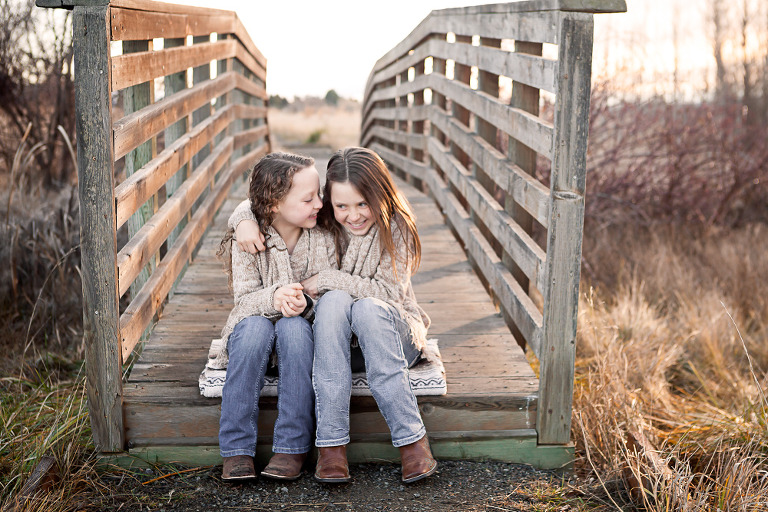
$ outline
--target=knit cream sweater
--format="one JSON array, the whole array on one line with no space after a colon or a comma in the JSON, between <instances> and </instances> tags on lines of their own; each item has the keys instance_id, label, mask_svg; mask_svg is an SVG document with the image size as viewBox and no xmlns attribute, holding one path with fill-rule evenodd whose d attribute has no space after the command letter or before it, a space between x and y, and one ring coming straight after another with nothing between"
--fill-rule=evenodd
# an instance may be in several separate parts
<instances>
[{"instance_id":1,"label":"knit cream sweater","mask_svg":"<svg viewBox=\"0 0 768 512\"><path fill-rule=\"evenodd\" d=\"M363 236L350 236L349 243L343 256L340 270L335 269L335 255L333 263L318 271L318 289L321 294L331 290L344 290L355 299L359 299L371 297L380 299L395 307L411 328L416 346L422 350L426 343L427 330L430 324L430 318L417 303L411 282L412 269L405 262L406 249L399 231L394 223L393 236L397 251L397 274L393 272L392 260L387 251L383 251L380 244L378 227L374 226ZM246 219L256 221L250 209L249 200L244 200L235 210L229 220L229 226L234 229L239 222ZM329 238L324 242L333 246L332 235L322 231Z\"/></svg>"},{"instance_id":2,"label":"knit cream sweater","mask_svg":"<svg viewBox=\"0 0 768 512\"><path fill-rule=\"evenodd\" d=\"M242 320L250 316L263 316L275 322L283 315L274 306L274 293L280 287L301 281L327 269L336 268L335 246L332 236L323 230L315 228L303 231L291 255L289 255L285 242L275 230L270 227L266 244L267 250L254 255L240 250L233 240L231 249L232 259L232 280L234 296L234 306L221 333L223 343L215 361L208 363L215 367L225 368L228 362L227 341L235 326ZM304 315L308 317L314 313L311 307Z\"/></svg>"}]
</instances>

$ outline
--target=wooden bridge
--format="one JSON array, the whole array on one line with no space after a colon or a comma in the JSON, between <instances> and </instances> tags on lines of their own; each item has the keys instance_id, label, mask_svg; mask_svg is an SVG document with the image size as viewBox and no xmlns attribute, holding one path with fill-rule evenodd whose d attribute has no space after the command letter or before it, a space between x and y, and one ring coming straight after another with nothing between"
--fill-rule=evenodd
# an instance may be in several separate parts
<instances>
[{"instance_id":1,"label":"wooden bridge","mask_svg":"<svg viewBox=\"0 0 768 512\"><path fill-rule=\"evenodd\" d=\"M417 297L434 321L429 334L439 340L449 385L447 396L419 397L419 405L437 458L490 458L550 468L569 464L573 455L570 433L582 228L594 13L626 11L625 0L534 0L433 11L409 36L376 63L365 91L361 144L378 151L398 178L416 213L424 251L421 271L413 277ZM266 105L266 62L234 12L136 0L38 0L37 6L74 8L77 131L86 358L89 408L95 445L101 453L152 461L217 463L220 401L199 396L197 382L211 339L218 336L233 302L214 252L231 209L245 196L244 175L258 158L272 150ZM397 460L386 426L371 397L353 397L351 460ZM276 400L261 399L259 456L269 455ZM522 347L539 363L538 379ZM535 172L543 158L547 172Z\"/></svg>"}]
</instances>

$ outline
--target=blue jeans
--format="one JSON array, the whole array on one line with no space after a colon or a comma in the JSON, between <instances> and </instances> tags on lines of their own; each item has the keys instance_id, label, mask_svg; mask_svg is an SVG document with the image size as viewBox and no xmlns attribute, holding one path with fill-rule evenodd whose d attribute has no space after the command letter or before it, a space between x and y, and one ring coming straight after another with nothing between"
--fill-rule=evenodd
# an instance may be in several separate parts
<instances>
[{"instance_id":1,"label":"blue jeans","mask_svg":"<svg viewBox=\"0 0 768 512\"><path fill-rule=\"evenodd\" d=\"M271 321L261 316L253 316L244 319L236 325L228 341L229 361L225 383L223 388L219 437L221 457L244 455L254 456L257 441L258 403L272 349L276 346L278 358L278 415L274 428L272 452L295 454L308 452L311 447L313 424L313 402L311 378L313 355L313 337L311 324L302 317L281 318L273 325Z\"/></svg>"},{"instance_id":2,"label":"blue jeans","mask_svg":"<svg viewBox=\"0 0 768 512\"><path fill-rule=\"evenodd\" d=\"M314 326L315 351L312 382L315 390L317 427L315 443L319 448L349 444L349 412L351 389L350 344L352 333L356 334L364 356L369 388L390 430L393 446L398 447L418 441L426 433L410 383L408 367L419 359L420 352L413 343L410 328L395 308L378 299L368 298L355 301L346 292L336 290L325 293L317 302Z\"/></svg>"}]
</instances>

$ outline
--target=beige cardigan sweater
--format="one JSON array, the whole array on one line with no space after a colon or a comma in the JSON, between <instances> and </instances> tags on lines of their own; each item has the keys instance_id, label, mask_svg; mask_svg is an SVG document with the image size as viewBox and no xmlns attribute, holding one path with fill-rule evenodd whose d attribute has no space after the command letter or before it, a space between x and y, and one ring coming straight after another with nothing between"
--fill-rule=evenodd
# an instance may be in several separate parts
<instances>
[{"instance_id":1,"label":"beige cardigan sweater","mask_svg":"<svg viewBox=\"0 0 768 512\"><path fill-rule=\"evenodd\" d=\"M331 290L344 290L355 299L359 299L371 297L380 299L395 307L411 328L416 346L422 350L426 343L427 330L430 324L430 318L417 303L411 282L412 269L405 265L406 250L398 228L393 229L393 236L396 243L397 255L397 275L393 272L392 261L388 253L381 248L378 228L374 225L365 236L350 236L349 243L342 260L340 270L335 269L335 255L333 264L318 272L318 289L321 294ZM240 221L247 219L255 221L247 199L237 207L230 218L229 226L235 228ZM325 242L334 246L331 234L323 232L329 239Z\"/></svg>"},{"instance_id":2,"label":"beige cardigan sweater","mask_svg":"<svg viewBox=\"0 0 768 512\"><path fill-rule=\"evenodd\" d=\"M242 320L250 316L263 316L273 321L282 317L282 313L274 308L274 292L280 287L306 279L326 269L336 268L335 245L332 236L326 232L317 228L303 231L291 255L289 255L284 241L271 226L268 230L269 237L266 242L267 250L255 255L240 250L233 240L231 249L232 259L232 280L234 296L234 306L221 333L222 348L217 355L215 362L210 363L216 367L225 368L228 362L227 341L235 326ZM315 312L310 308L304 316L309 317Z\"/></svg>"}]
</instances>

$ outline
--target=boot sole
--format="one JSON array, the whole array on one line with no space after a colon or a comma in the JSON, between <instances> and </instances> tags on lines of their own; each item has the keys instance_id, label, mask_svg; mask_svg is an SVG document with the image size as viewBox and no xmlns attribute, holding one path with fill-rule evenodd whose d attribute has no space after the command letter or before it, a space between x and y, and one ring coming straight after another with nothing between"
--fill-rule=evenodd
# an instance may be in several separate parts
<instances>
[{"instance_id":1,"label":"boot sole","mask_svg":"<svg viewBox=\"0 0 768 512\"><path fill-rule=\"evenodd\" d=\"M301 471L299 474L290 476L280 475L270 473L263 471L259 474L263 477L276 480L289 481L294 481L300 478L302 474Z\"/></svg>"},{"instance_id":2,"label":"boot sole","mask_svg":"<svg viewBox=\"0 0 768 512\"><path fill-rule=\"evenodd\" d=\"M437 464L435 464L430 470L426 472L407 479L402 478L402 483L412 483L426 478L430 476L435 473L437 468Z\"/></svg>"},{"instance_id":3,"label":"boot sole","mask_svg":"<svg viewBox=\"0 0 768 512\"><path fill-rule=\"evenodd\" d=\"M252 480L254 480L258 477L254 474L252 475L241 476L231 477L226 477L226 478L222 476L222 480L225 482L234 482Z\"/></svg>"},{"instance_id":4,"label":"boot sole","mask_svg":"<svg viewBox=\"0 0 768 512\"><path fill-rule=\"evenodd\" d=\"M351 477L343 478L324 478L318 477L315 473L314 478L315 480L322 483L348 483L351 481Z\"/></svg>"}]
</instances>

